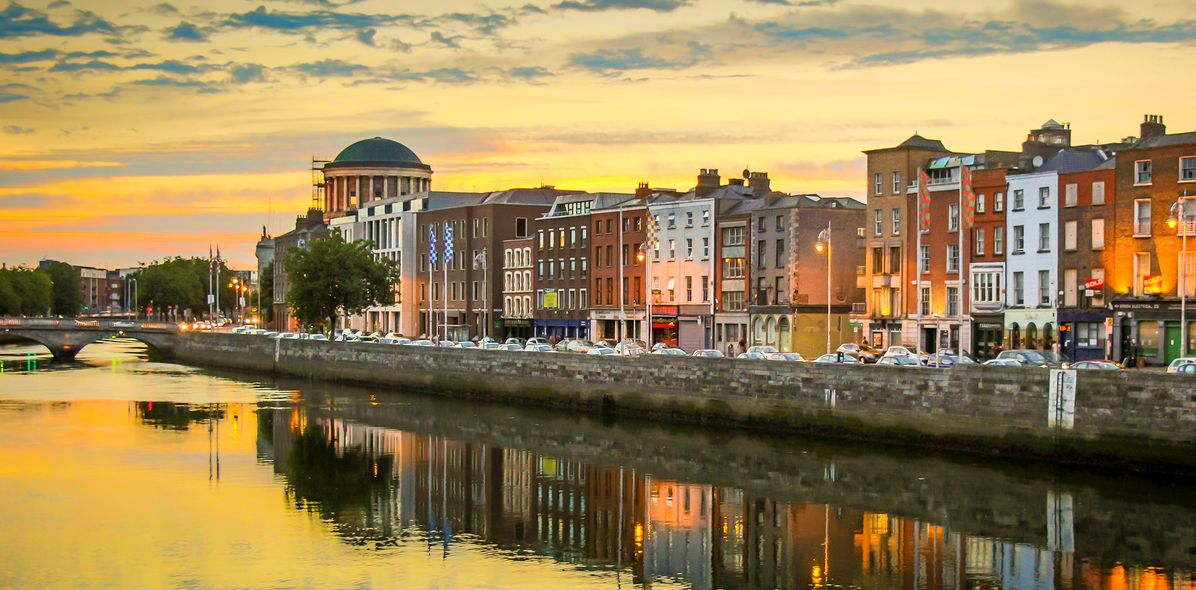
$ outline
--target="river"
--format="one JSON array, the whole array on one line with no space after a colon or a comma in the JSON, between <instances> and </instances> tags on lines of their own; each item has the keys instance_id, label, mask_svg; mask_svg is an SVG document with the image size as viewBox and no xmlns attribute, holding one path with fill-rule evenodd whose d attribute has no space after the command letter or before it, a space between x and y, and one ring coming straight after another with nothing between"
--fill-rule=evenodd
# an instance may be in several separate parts
<instances>
[{"instance_id":1,"label":"river","mask_svg":"<svg viewBox=\"0 0 1196 590\"><path fill-rule=\"evenodd\" d=\"M0 347L0 588L97 587L278 588L645 588L1156 589L1196 589L1196 495L1192 483L1092 470L1078 471L862 446L676 427L306 382L282 381L149 361L140 344L116 341L88 345L73 364L50 364L32 348Z\"/></svg>"}]
</instances>

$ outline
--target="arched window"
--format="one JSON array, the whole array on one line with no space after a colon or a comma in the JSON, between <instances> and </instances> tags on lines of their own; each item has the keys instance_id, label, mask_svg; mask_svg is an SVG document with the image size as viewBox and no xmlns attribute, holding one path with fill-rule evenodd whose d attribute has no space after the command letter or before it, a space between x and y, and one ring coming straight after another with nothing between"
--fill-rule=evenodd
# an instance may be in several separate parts
<instances>
[{"instance_id":1,"label":"arched window","mask_svg":"<svg viewBox=\"0 0 1196 590\"><path fill-rule=\"evenodd\" d=\"M791 352L791 346L790 325L788 317L782 317L778 322L778 349L783 352Z\"/></svg>"},{"instance_id":2,"label":"arched window","mask_svg":"<svg viewBox=\"0 0 1196 590\"><path fill-rule=\"evenodd\" d=\"M1054 328L1052 323L1049 322L1044 324L1042 336L1043 340L1043 350L1051 350L1054 343Z\"/></svg>"},{"instance_id":3,"label":"arched window","mask_svg":"<svg viewBox=\"0 0 1196 590\"><path fill-rule=\"evenodd\" d=\"M504 305L503 309L506 316L512 315L512 299L509 297L504 297Z\"/></svg>"},{"instance_id":4,"label":"arched window","mask_svg":"<svg viewBox=\"0 0 1196 590\"><path fill-rule=\"evenodd\" d=\"M1015 349L1021 348L1021 333L1019 324L1015 322L1011 324L1009 329L1010 335L1010 348Z\"/></svg>"},{"instance_id":5,"label":"arched window","mask_svg":"<svg viewBox=\"0 0 1196 590\"><path fill-rule=\"evenodd\" d=\"M765 344L776 346L776 323L774 318L769 317L766 322L766 327Z\"/></svg>"},{"instance_id":6,"label":"arched window","mask_svg":"<svg viewBox=\"0 0 1196 590\"><path fill-rule=\"evenodd\" d=\"M1026 329L1026 339L1025 346L1028 348L1037 348L1038 342L1038 330L1036 325L1032 322L1027 324Z\"/></svg>"},{"instance_id":7,"label":"arched window","mask_svg":"<svg viewBox=\"0 0 1196 590\"><path fill-rule=\"evenodd\" d=\"M522 262L521 266L530 266L532 258L531 257L531 248L524 248Z\"/></svg>"},{"instance_id":8,"label":"arched window","mask_svg":"<svg viewBox=\"0 0 1196 590\"><path fill-rule=\"evenodd\" d=\"M752 345L758 345L763 344L765 339L764 324L763 318L758 317L753 320Z\"/></svg>"}]
</instances>

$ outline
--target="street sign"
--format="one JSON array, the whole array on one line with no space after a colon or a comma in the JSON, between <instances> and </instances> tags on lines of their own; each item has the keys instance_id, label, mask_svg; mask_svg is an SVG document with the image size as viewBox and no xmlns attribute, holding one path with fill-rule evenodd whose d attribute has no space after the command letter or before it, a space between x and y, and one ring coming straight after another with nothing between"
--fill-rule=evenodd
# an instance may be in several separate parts
<instances>
[{"instance_id":1,"label":"street sign","mask_svg":"<svg viewBox=\"0 0 1196 590\"><path fill-rule=\"evenodd\" d=\"M1105 282L1103 278L1088 278L1084 283L1084 289L1089 290L1100 289L1105 286Z\"/></svg>"}]
</instances>

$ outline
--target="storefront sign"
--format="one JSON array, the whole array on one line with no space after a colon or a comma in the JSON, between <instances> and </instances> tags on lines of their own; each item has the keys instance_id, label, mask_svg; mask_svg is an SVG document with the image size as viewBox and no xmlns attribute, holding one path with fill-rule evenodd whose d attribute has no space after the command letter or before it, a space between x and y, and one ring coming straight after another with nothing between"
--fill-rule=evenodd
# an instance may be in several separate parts
<instances>
[{"instance_id":1,"label":"storefront sign","mask_svg":"<svg viewBox=\"0 0 1196 590\"><path fill-rule=\"evenodd\" d=\"M1143 277L1143 289L1147 291L1157 292L1161 290L1162 286L1162 275L1147 275Z\"/></svg>"},{"instance_id":2,"label":"storefront sign","mask_svg":"<svg viewBox=\"0 0 1196 590\"><path fill-rule=\"evenodd\" d=\"M652 311L653 317L668 316L678 316L678 307L674 305L670 306L654 305Z\"/></svg>"},{"instance_id":3,"label":"storefront sign","mask_svg":"<svg viewBox=\"0 0 1196 590\"><path fill-rule=\"evenodd\" d=\"M543 294L543 308L548 309L556 309L558 306L558 296L556 291L545 291Z\"/></svg>"},{"instance_id":4,"label":"storefront sign","mask_svg":"<svg viewBox=\"0 0 1196 590\"><path fill-rule=\"evenodd\" d=\"M1103 278L1089 278L1084 283L1084 289L1089 290L1100 289L1104 287L1105 283Z\"/></svg>"}]
</instances>

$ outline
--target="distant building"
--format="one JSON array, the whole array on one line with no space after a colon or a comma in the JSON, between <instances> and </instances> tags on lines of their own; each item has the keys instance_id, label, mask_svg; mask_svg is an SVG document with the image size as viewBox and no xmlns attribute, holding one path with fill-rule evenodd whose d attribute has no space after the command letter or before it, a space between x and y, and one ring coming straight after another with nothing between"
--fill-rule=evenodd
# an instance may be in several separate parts
<instances>
[{"instance_id":1,"label":"distant building","mask_svg":"<svg viewBox=\"0 0 1196 590\"><path fill-rule=\"evenodd\" d=\"M503 241L503 268L501 326L495 326L500 328L504 337L528 338L533 336L532 327L534 315L534 288L533 275L535 264L534 248L536 240L532 237L517 237Z\"/></svg>"},{"instance_id":2,"label":"distant building","mask_svg":"<svg viewBox=\"0 0 1196 590\"><path fill-rule=\"evenodd\" d=\"M310 243L327 232L328 228L323 219L323 213L317 209L310 209L305 216L297 216L294 229L274 238L274 254L277 261L285 261L289 251L294 248L310 248ZM285 271L284 264L274 264L274 282L273 319L270 325L271 329L277 331L297 331L300 326L292 314L287 299L290 284Z\"/></svg>"}]
</instances>

